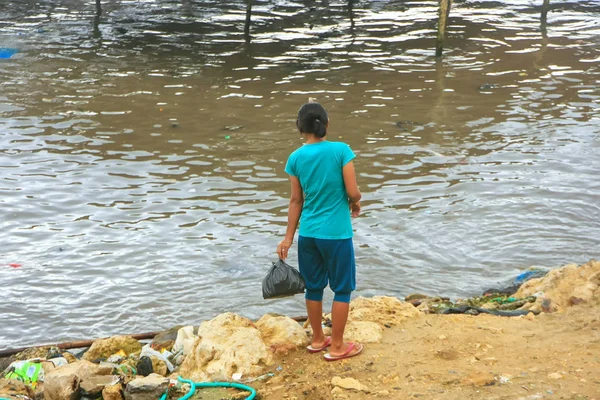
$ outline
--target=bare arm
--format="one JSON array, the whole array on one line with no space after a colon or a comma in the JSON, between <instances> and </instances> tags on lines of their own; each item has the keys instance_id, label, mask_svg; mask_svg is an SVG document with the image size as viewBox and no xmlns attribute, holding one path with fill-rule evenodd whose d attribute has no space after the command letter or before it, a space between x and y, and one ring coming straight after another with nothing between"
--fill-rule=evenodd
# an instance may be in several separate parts
<instances>
[{"instance_id":1,"label":"bare arm","mask_svg":"<svg viewBox=\"0 0 600 400\"><path fill-rule=\"evenodd\" d=\"M290 175L291 191L288 213L288 220L285 238L281 241L277 248L277 252L280 259L285 260L287 257L289 248L290 248L293 242L294 235L297 228L304 201L303 191L298 178Z\"/></svg>"},{"instance_id":2,"label":"bare arm","mask_svg":"<svg viewBox=\"0 0 600 400\"><path fill-rule=\"evenodd\" d=\"M348 198L351 203L356 203L361 200L362 196L358 187L356 177L355 170L352 160L343 166L343 178L346 191Z\"/></svg>"}]
</instances>

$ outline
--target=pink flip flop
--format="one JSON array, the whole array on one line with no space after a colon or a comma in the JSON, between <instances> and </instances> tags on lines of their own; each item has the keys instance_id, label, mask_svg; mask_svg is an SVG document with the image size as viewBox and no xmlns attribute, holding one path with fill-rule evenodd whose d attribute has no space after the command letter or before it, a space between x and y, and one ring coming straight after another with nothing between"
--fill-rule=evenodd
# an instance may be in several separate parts
<instances>
[{"instance_id":1,"label":"pink flip flop","mask_svg":"<svg viewBox=\"0 0 600 400\"><path fill-rule=\"evenodd\" d=\"M344 354L337 356L333 356L328 353L324 354L324 359L327 361L334 361L348 358L353 357L361 353L363 349L363 345L359 343L356 343L350 342L346 351ZM353 353L354 352L352 351L356 349L357 350Z\"/></svg>"},{"instance_id":2,"label":"pink flip flop","mask_svg":"<svg viewBox=\"0 0 600 400\"><path fill-rule=\"evenodd\" d=\"M324 343L323 344L320 348L316 348L312 347L312 345L307 346L307 349L309 353L317 353L322 351L329 347L331 343L331 337L329 336L327 336Z\"/></svg>"}]
</instances>

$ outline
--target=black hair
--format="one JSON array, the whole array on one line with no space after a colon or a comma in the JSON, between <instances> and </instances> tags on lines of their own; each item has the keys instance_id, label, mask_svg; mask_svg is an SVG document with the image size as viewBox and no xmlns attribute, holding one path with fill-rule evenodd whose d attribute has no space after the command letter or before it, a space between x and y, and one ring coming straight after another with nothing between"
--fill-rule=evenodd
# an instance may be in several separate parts
<instances>
[{"instance_id":1,"label":"black hair","mask_svg":"<svg viewBox=\"0 0 600 400\"><path fill-rule=\"evenodd\" d=\"M298 112L297 123L298 130L302 133L311 133L320 138L324 138L327 133L328 116L326 111L320 103L310 102L302 106Z\"/></svg>"}]
</instances>

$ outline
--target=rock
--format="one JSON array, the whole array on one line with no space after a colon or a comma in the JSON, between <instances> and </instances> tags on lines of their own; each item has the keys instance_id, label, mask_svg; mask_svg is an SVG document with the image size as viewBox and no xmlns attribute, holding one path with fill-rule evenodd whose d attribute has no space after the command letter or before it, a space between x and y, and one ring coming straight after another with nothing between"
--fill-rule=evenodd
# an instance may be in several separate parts
<instances>
[{"instance_id":1,"label":"rock","mask_svg":"<svg viewBox=\"0 0 600 400\"><path fill-rule=\"evenodd\" d=\"M193 326L186 326L178 330L177 337L174 345L173 346L173 353L176 353L182 350L184 355L189 354L195 342L195 338Z\"/></svg>"},{"instance_id":2,"label":"rock","mask_svg":"<svg viewBox=\"0 0 600 400\"><path fill-rule=\"evenodd\" d=\"M123 385L119 382L118 384L107 386L103 389L102 394L102 399L105 400L124 400L123 395Z\"/></svg>"},{"instance_id":3,"label":"rock","mask_svg":"<svg viewBox=\"0 0 600 400\"><path fill-rule=\"evenodd\" d=\"M338 387L343 389L359 391L369 393L369 388L362 384L357 380L353 378L342 378L338 376L332 377L331 383L334 387Z\"/></svg>"},{"instance_id":4,"label":"rock","mask_svg":"<svg viewBox=\"0 0 600 400\"><path fill-rule=\"evenodd\" d=\"M527 314L524 318L529 321L535 321L535 314L532 312L531 312Z\"/></svg>"},{"instance_id":5,"label":"rock","mask_svg":"<svg viewBox=\"0 0 600 400\"><path fill-rule=\"evenodd\" d=\"M556 373L551 373L547 375L548 379L557 380L562 379L562 375L560 373L554 372Z\"/></svg>"},{"instance_id":6,"label":"rock","mask_svg":"<svg viewBox=\"0 0 600 400\"><path fill-rule=\"evenodd\" d=\"M129 336L117 336L109 338L96 340L87 352L83 355L82 360L93 361L104 358L105 359L122 349L127 355L140 351L142 346L137 340Z\"/></svg>"},{"instance_id":7,"label":"rock","mask_svg":"<svg viewBox=\"0 0 600 400\"><path fill-rule=\"evenodd\" d=\"M476 386L480 387L485 386L493 386L496 382L494 375L484 372L474 372L461 381L466 385Z\"/></svg>"},{"instance_id":8,"label":"rock","mask_svg":"<svg viewBox=\"0 0 600 400\"><path fill-rule=\"evenodd\" d=\"M447 349L438 350L435 355L440 358L444 360L451 361L458 359L460 357L460 353L457 350L453 349L449 349L445 348Z\"/></svg>"},{"instance_id":9,"label":"rock","mask_svg":"<svg viewBox=\"0 0 600 400\"><path fill-rule=\"evenodd\" d=\"M154 363L152 359L148 356L144 356L139 359L139 360L136 365L136 368L138 375L143 376L145 377L149 375L154 371L153 366L154 368Z\"/></svg>"},{"instance_id":10,"label":"rock","mask_svg":"<svg viewBox=\"0 0 600 400\"><path fill-rule=\"evenodd\" d=\"M555 312L577 304L590 302L591 300L600 298L600 290L598 289L600 281L600 262L593 260L585 264L578 266L575 264L569 264L553 270L549 272L543 277L529 280L522 285L514 296L518 298L525 298L531 296L538 297L534 303L525 304L522 308L534 311Z\"/></svg>"},{"instance_id":11,"label":"rock","mask_svg":"<svg viewBox=\"0 0 600 400\"><path fill-rule=\"evenodd\" d=\"M80 382L94 376L109 375L112 373L112 367L108 366L102 366L94 364L88 361L78 361L78 362L70 364L54 369L45 376L44 387L44 399L49 400L62 400L79 398L80 386Z\"/></svg>"},{"instance_id":12,"label":"rock","mask_svg":"<svg viewBox=\"0 0 600 400\"><path fill-rule=\"evenodd\" d=\"M421 317L421 313L411 304L402 302L398 299L393 297L379 296L375 296L372 298L359 297L353 300L350 304L349 321L365 321L374 322L383 325L396 325L401 323L410 318L417 318Z\"/></svg>"},{"instance_id":13,"label":"rock","mask_svg":"<svg viewBox=\"0 0 600 400\"><path fill-rule=\"evenodd\" d=\"M399 378L398 374L394 373L391 373L387 375L381 377L381 381L382 383L387 385L392 384L399 382Z\"/></svg>"},{"instance_id":14,"label":"rock","mask_svg":"<svg viewBox=\"0 0 600 400\"><path fill-rule=\"evenodd\" d=\"M69 352L66 352L62 353L62 355L69 363L73 363L79 361L72 353Z\"/></svg>"},{"instance_id":15,"label":"rock","mask_svg":"<svg viewBox=\"0 0 600 400\"><path fill-rule=\"evenodd\" d=\"M252 321L232 313L225 313L201 324L198 331L198 336L191 351L181 366L179 374L195 381L230 380L234 373L240 373L245 377L257 376L263 373L264 369L273 363L273 355L262 339L261 334Z\"/></svg>"},{"instance_id":16,"label":"rock","mask_svg":"<svg viewBox=\"0 0 600 400\"><path fill-rule=\"evenodd\" d=\"M64 367L55 370L45 377L44 388L44 400L76 400L80 398L80 379L74 370Z\"/></svg>"},{"instance_id":17,"label":"rock","mask_svg":"<svg viewBox=\"0 0 600 400\"><path fill-rule=\"evenodd\" d=\"M410 302L416 300L420 300L428 298L429 296L422 294L413 294L406 296L405 299L406 302Z\"/></svg>"},{"instance_id":18,"label":"rock","mask_svg":"<svg viewBox=\"0 0 600 400\"><path fill-rule=\"evenodd\" d=\"M287 316L282 316L274 314L266 314L256 322L256 326L259 331L264 342L275 354L286 354L289 352L308 345L310 341L304 330L300 324Z\"/></svg>"},{"instance_id":19,"label":"rock","mask_svg":"<svg viewBox=\"0 0 600 400\"><path fill-rule=\"evenodd\" d=\"M124 394L125 400L154 400L158 399L167 391L169 383L169 379L156 374L150 374L149 376L135 379L129 382L126 387Z\"/></svg>"},{"instance_id":20,"label":"rock","mask_svg":"<svg viewBox=\"0 0 600 400\"><path fill-rule=\"evenodd\" d=\"M166 363L162 360L155 356L151 356L150 359L151 359L152 367L152 372L162 376L167 376L168 372L168 368Z\"/></svg>"},{"instance_id":21,"label":"rock","mask_svg":"<svg viewBox=\"0 0 600 400\"><path fill-rule=\"evenodd\" d=\"M378 391L377 394L379 396L386 397L384 398L389 398L390 394L391 393L387 390L380 390L382 391Z\"/></svg>"},{"instance_id":22,"label":"rock","mask_svg":"<svg viewBox=\"0 0 600 400\"><path fill-rule=\"evenodd\" d=\"M98 376L90 376L85 378L80 381L80 387L83 393L82 394L92 397L100 395L105 387L114 385L119 382L119 377L114 375L102 375Z\"/></svg>"},{"instance_id":23,"label":"rock","mask_svg":"<svg viewBox=\"0 0 600 400\"><path fill-rule=\"evenodd\" d=\"M178 336L178 331L184 326L176 326L172 328L162 332L155 336L150 345L150 347L160 352L164 349L170 351L172 348Z\"/></svg>"},{"instance_id":24,"label":"rock","mask_svg":"<svg viewBox=\"0 0 600 400\"><path fill-rule=\"evenodd\" d=\"M347 324L344 334L345 340L363 343L374 343L381 342L383 335L383 328L378 324L374 322L362 321L349 321Z\"/></svg>"},{"instance_id":25,"label":"rock","mask_svg":"<svg viewBox=\"0 0 600 400\"><path fill-rule=\"evenodd\" d=\"M8 379L0 378L0 398L13 399L33 399L35 395L34 391L30 387L26 385L22 382L14 379Z\"/></svg>"}]
</instances>

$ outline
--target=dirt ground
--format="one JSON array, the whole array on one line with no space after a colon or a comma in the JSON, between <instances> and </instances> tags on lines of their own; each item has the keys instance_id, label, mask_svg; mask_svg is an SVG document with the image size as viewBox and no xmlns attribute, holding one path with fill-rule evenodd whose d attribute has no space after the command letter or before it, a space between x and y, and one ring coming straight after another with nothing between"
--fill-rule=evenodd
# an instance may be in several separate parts
<instances>
[{"instance_id":1,"label":"dirt ground","mask_svg":"<svg viewBox=\"0 0 600 400\"><path fill-rule=\"evenodd\" d=\"M546 399L600 400L600 303L574 306L562 312L523 317L501 317L486 315L425 315L421 318L407 320L404 324L386 329L382 343L366 345L363 353L355 358L334 362L326 362L320 354L309 354L303 351L291 353L281 359L272 371L276 375L269 380L252 384L258 391L260 399L365 399L372 398L395 399L521 399L525 400ZM335 377L354 378L362 385L364 390L351 390L333 387L331 379Z\"/></svg>"}]
</instances>

